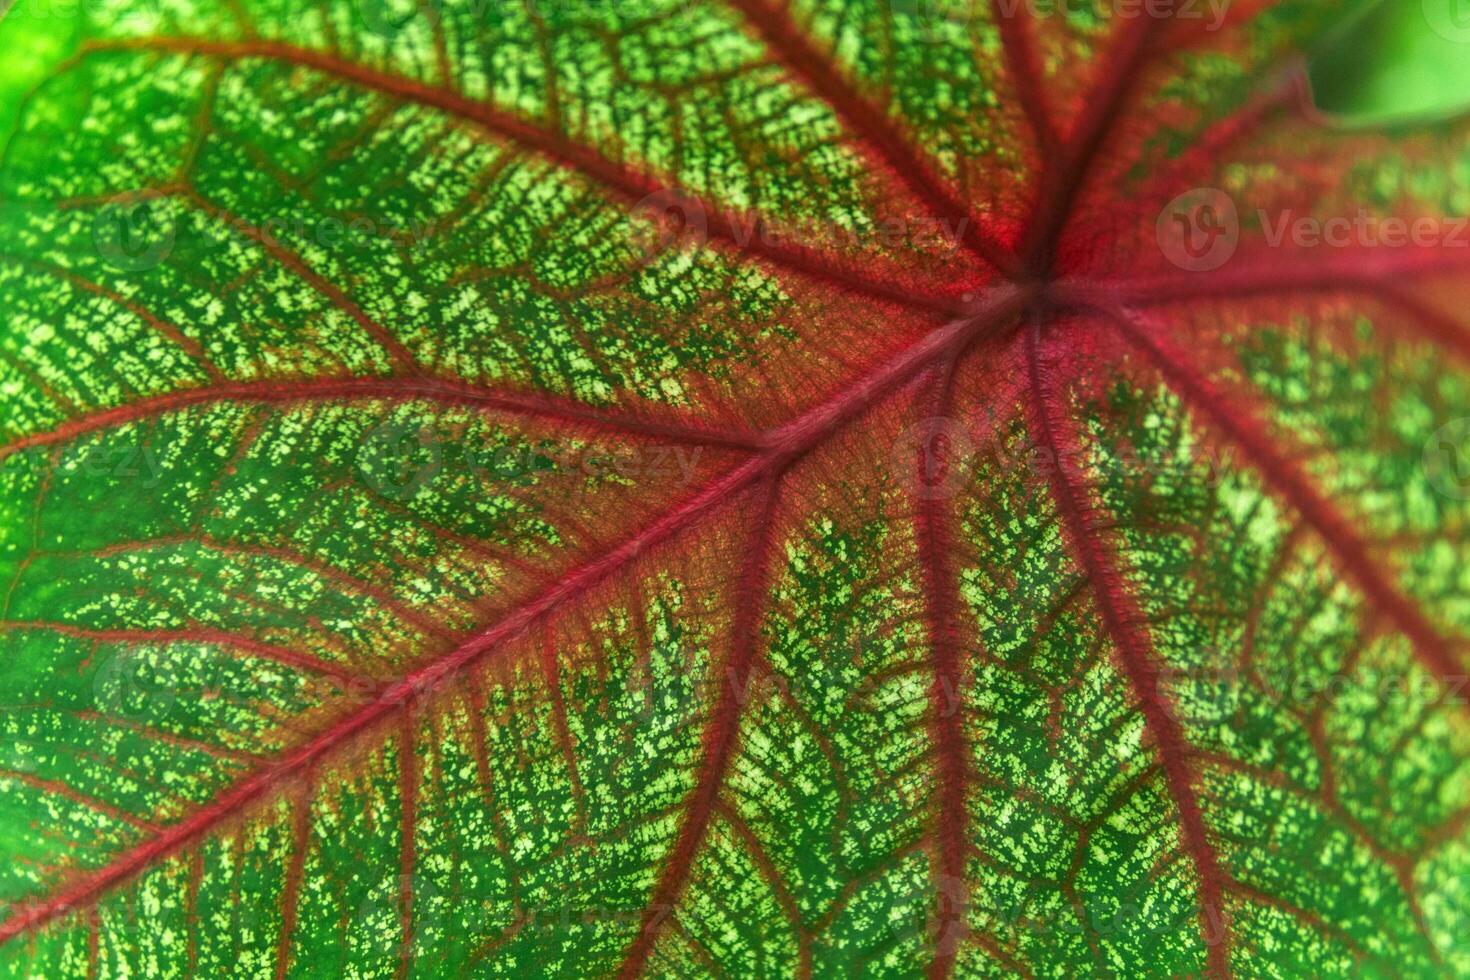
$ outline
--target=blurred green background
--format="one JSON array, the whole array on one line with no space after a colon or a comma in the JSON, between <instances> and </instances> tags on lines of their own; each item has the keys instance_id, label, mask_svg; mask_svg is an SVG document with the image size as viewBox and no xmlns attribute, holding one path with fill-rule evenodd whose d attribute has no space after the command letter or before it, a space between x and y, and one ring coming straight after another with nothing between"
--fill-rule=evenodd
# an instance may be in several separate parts
<instances>
[{"instance_id":1,"label":"blurred green background","mask_svg":"<svg viewBox=\"0 0 1470 980\"><path fill-rule=\"evenodd\" d=\"M1318 105L1326 111L1344 114L1363 121L1443 115L1470 106L1470 0L1382 0L1346 23L1312 53L1312 71Z\"/></svg>"}]
</instances>

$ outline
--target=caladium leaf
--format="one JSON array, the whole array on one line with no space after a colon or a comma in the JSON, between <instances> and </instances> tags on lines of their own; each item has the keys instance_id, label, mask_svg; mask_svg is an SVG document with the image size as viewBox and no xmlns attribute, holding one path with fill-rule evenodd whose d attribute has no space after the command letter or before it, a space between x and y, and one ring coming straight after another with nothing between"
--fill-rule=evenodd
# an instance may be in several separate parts
<instances>
[{"instance_id":1,"label":"caladium leaf","mask_svg":"<svg viewBox=\"0 0 1470 980\"><path fill-rule=\"evenodd\" d=\"M10 77L0 83L0 387L6 407L0 438L1 959L9 976L997 975L1470 975L1470 738L1462 689L1470 611L1470 412L1466 126L1456 119L1406 131L1348 130L1311 111L1292 59L1355 6L1302 1L1091 5L640 0L603 4L113 0L69 6L19 0L0 25Z\"/></svg>"}]
</instances>

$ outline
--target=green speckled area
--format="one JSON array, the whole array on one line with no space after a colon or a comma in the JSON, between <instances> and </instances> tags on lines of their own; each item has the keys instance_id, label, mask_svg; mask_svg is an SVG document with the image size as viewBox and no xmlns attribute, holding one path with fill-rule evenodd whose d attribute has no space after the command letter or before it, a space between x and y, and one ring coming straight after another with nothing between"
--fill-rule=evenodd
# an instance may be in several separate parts
<instances>
[{"instance_id":1,"label":"green speckled area","mask_svg":"<svg viewBox=\"0 0 1470 980\"><path fill-rule=\"evenodd\" d=\"M1470 203L1466 121L1350 129L1304 109L1288 67L1356 6L1291 0L1142 18L1115 4L695 0L591 2L17 0L0 31L0 975L37 980L545 977L1470 977L1470 570L1470 254L1453 232ZM1207 268L1170 231L1229 232L1230 255ZM1352 242L1308 243L1275 229L1347 220ZM1386 221L1417 222L1431 240L1394 245L1360 235ZM1234 224L1171 208L1199 191Z\"/></svg>"}]
</instances>

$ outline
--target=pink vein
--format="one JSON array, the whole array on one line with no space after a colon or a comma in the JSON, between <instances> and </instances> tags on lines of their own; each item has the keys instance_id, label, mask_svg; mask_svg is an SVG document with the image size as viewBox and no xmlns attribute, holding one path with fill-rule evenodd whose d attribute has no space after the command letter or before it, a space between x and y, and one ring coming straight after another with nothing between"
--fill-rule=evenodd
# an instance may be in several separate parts
<instances>
[{"instance_id":1,"label":"pink vein","mask_svg":"<svg viewBox=\"0 0 1470 980\"><path fill-rule=\"evenodd\" d=\"M408 700L400 708L399 780L400 784L400 844L399 905L401 936L397 977L401 979L408 975L412 964L415 939L414 896L414 878L416 867L416 831L419 784L420 777L416 743L414 700Z\"/></svg>"},{"instance_id":2,"label":"pink vein","mask_svg":"<svg viewBox=\"0 0 1470 980\"><path fill-rule=\"evenodd\" d=\"M1188 187L1188 176L1196 166L1202 171L1211 171L1218 167L1230 149L1262 129L1280 110L1295 107L1303 117L1311 100L1305 69L1295 63L1284 71L1279 82L1247 101L1235 111L1211 124L1190 147L1174 160L1165 162L1152 173L1136 196L1138 201L1152 208L1173 194Z\"/></svg>"},{"instance_id":3,"label":"pink vein","mask_svg":"<svg viewBox=\"0 0 1470 980\"><path fill-rule=\"evenodd\" d=\"M1209 972L1216 977L1229 976L1230 927L1224 902L1226 878L1208 834L1188 763L1189 745L1165 698L1155 655L1142 612L1119 567L1119 558L1102 534L1089 489L1077 471L1080 443L1062 406L1049 368L1043 364L1039 327L1028 332L1028 354L1034 438L1049 454L1049 480L1058 513L1096 598L1103 622L1113 642L1159 757L1179 819L1184 848L1192 860L1197 875L1201 934L1206 947ZM1223 934L1213 935L1218 926Z\"/></svg>"},{"instance_id":4,"label":"pink vein","mask_svg":"<svg viewBox=\"0 0 1470 980\"><path fill-rule=\"evenodd\" d=\"M148 832L158 832L158 826L150 821L136 816L112 804L81 792L64 783L48 779L26 772L0 768L0 781L12 781L21 783L54 795L100 813L114 820Z\"/></svg>"},{"instance_id":5,"label":"pink vein","mask_svg":"<svg viewBox=\"0 0 1470 980\"><path fill-rule=\"evenodd\" d=\"M579 425L610 432L669 440L698 445L748 449L757 444L755 435L604 411L549 396L492 390L445 377L330 377L294 380L259 379L182 389L150 396L70 420L48 430L18 438L0 446L0 461L19 451L66 442L91 432L118 427L167 412L195 406L242 402L256 404L297 404L356 399L387 400L397 402L422 401L502 412Z\"/></svg>"},{"instance_id":6,"label":"pink vein","mask_svg":"<svg viewBox=\"0 0 1470 980\"><path fill-rule=\"evenodd\" d=\"M312 792L312 781L308 778L301 783L301 791L294 802L292 820L291 853L285 876L282 901L282 923L278 941L274 980L284 980L288 973L299 910L300 894L306 855L310 842L310 819Z\"/></svg>"},{"instance_id":7,"label":"pink vein","mask_svg":"<svg viewBox=\"0 0 1470 980\"><path fill-rule=\"evenodd\" d=\"M219 646L300 670L324 676L345 687L360 684L366 679L342 665L325 661L311 655L242 635L205 627L177 628L91 628L57 622L29 621L0 621L0 631L15 629L46 631L74 638L134 645L187 643Z\"/></svg>"},{"instance_id":8,"label":"pink vein","mask_svg":"<svg viewBox=\"0 0 1470 980\"><path fill-rule=\"evenodd\" d=\"M132 314L162 337L182 350L211 380L222 380L222 375L197 342L183 333L179 328L155 315L144 306L109 288L90 280L67 268L37 259L6 255L0 258L34 270L60 278L76 288L108 301Z\"/></svg>"},{"instance_id":9,"label":"pink vein","mask_svg":"<svg viewBox=\"0 0 1470 980\"><path fill-rule=\"evenodd\" d=\"M709 484L608 553L582 565L528 603L446 655L413 672L383 690L376 698L298 747L225 789L218 797L183 820L71 884L50 899L23 910L0 925L0 943L73 908L94 901L104 891L187 846L238 811L258 801L288 778L297 778L331 750L346 743L402 710L405 703L436 689L504 643L522 634L540 617L601 581L648 549L692 523L699 516L760 476L766 467L764 459L746 463Z\"/></svg>"},{"instance_id":10,"label":"pink vein","mask_svg":"<svg viewBox=\"0 0 1470 980\"><path fill-rule=\"evenodd\" d=\"M756 483L789 466L886 395L936 361L954 353L988 330L1013 318L1031 297L1026 290L1000 286L971 316L935 331L890 361L846 387L790 423L766 435L762 452L701 486L652 521L605 552L572 569L482 632L382 689L377 696L320 733L223 789L212 801L164 831L59 889L53 896L19 911L0 924L0 944L89 902L155 862L177 853L235 814L261 800L284 781L301 777L316 761L381 724L411 699L426 696L481 662L490 653L526 633L538 620L571 601Z\"/></svg>"},{"instance_id":11,"label":"pink vein","mask_svg":"<svg viewBox=\"0 0 1470 980\"><path fill-rule=\"evenodd\" d=\"M1059 304L1152 306L1213 300L1230 300L1294 292L1317 293L1347 293L1389 288L1410 278L1419 279L1455 273L1470 273L1470 249L1429 246L1413 248L1366 248L1339 255L1283 253L1262 249L1239 255L1229 266L1208 274L1182 273L1114 280L1064 279L1053 288L1052 295Z\"/></svg>"},{"instance_id":12,"label":"pink vein","mask_svg":"<svg viewBox=\"0 0 1470 980\"><path fill-rule=\"evenodd\" d=\"M367 314L344 290L321 275L299 255L286 247L273 236L206 198L194 189L179 191L180 199L217 221L226 224L246 238L258 244L266 254L351 318L387 352L397 371L412 374L419 370L413 354L390 330Z\"/></svg>"},{"instance_id":13,"label":"pink vein","mask_svg":"<svg viewBox=\"0 0 1470 980\"><path fill-rule=\"evenodd\" d=\"M670 189L648 174L638 172L564 136L449 90L347 61L332 54L283 42L256 39L236 42L214 41L202 37L149 37L85 42L83 51L140 50L236 59L265 58L329 74L392 98L443 111L521 145L600 184L626 200L636 203ZM732 216L728 211L700 203L710 233L739 249L846 291L949 315L957 313L956 304L951 298L914 292L903 284L908 275L888 269L883 276L859 275L836 258L806 247L776 243L756 230L761 222Z\"/></svg>"},{"instance_id":14,"label":"pink vein","mask_svg":"<svg viewBox=\"0 0 1470 980\"><path fill-rule=\"evenodd\" d=\"M1389 307L1408 317L1410 324L1431 342L1440 345L1464 362L1470 363L1470 334L1461 323L1444 312L1429 305L1399 286L1382 283L1367 287L1367 292Z\"/></svg>"},{"instance_id":15,"label":"pink vein","mask_svg":"<svg viewBox=\"0 0 1470 980\"><path fill-rule=\"evenodd\" d=\"M378 582L361 577L310 554L293 548L248 541L217 540L199 533L187 532L178 534L112 544L92 550L63 552L59 551L35 552L39 555L70 558L87 557L102 558L181 546L192 546L236 558L267 558L292 567L306 570L324 581L331 582L362 597L375 600L400 620L415 627L425 635L448 641L456 638L455 631L443 626L425 612L398 598Z\"/></svg>"},{"instance_id":16,"label":"pink vein","mask_svg":"<svg viewBox=\"0 0 1470 980\"><path fill-rule=\"evenodd\" d=\"M1232 407L1210 382L1187 367L1159 338L1157 329L1125 311L1112 311L1112 321L1123 336L1148 359L1176 392L1241 449L1247 459L1313 530L1377 610L1408 640L1426 669L1442 681L1466 676L1466 667L1411 600L1382 575L1365 542L1342 513L1314 487L1295 462L1277 452L1258 420Z\"/></svg>"},{"instance_id":17,"label":"pink vein","mask_svg":"<svg viewBox=\"0 0 1470 980\"><path fill-rule=\"evenodd\" d=\"M915 528L927 603L926 625L931 649L933 677L930 692L931 727L937 756L939 804L937 818L938 874L941 887L937 888L937 939L929 973L934 978L948 977L952 971L965 921L965 857L969 850L967 791L969 764L962 714L950 708L962 689L962 668L956 604L958 581L951 563L953 544L952 517L939 497L928 493L916 501ZM929 417L948 417L953 390L952 360L937 367L927 411ZM926 466L922 453L916 466ZM915 475L916 481L922 480L923 472Z\"/></svg>"},{"instance_id":18,"label":"pink vein","mask_svg":"<svg viewBox=\"0 0 1470 980\"><path fill-rule=\"evenodd\" d=\"M1058 162L1046 170L1021 252L1024 268L1039 273L1050 271L1058 239L1071 215L1073 205L1081 191L1090 169L1147 62L1150 47L1167 18L1150 13L1122 23L1119 36L1097 70L1100 82L1073 127L1066 144L1058 154Z\"/></svg>"},{"instance_id":19,"label":"pink vein","mask_svg":"<svg viewBox=\"0 0 1470 980\"><path fill-rule=\"evenodd\" d=\"M985 234L980 218L936 178L929 164L917 154L884 113L857 93L827 57L823 56L782 7L767 0L731 0L733 4L796 75L810 85L919 198L940 217L963 224L962 240L973 253L1012 278L1018 269L1015 255L1005 246L993 241Z\"/></svg>"},{"instance_id":20,"label":"pink vein","mask_svg":"<svg viewBox=\"0 0 1470 980\"><path fill-rule=\"evenodd\" d=\"M991 15L999 30L1009 73L1014 87L1043 157L1057 152L1059 141L1053 117L1043 86L1029 27L1031 21L1024 13L1026 9L1024 5L1014 5L1005 0L991 0Z\"/></svg>"},{"instance_id":21,"label":"pink vein","mask_svg":"<svg viewBox=\"0 0 1470 980\"><path fill-rule=\"evenodd\" d=\"M575 825L580 833L585 833L587 826L587 808L568 717L568 713L562 686L560 667L553 644L553 634L547 630L543 635L538 649L540 666L552 705L553 721L559 745L567 771L572 796L577 814Z\"/></svg>"},{"instance_id":22,"label":"pink vein","mask_svg":"<svg viewBox=\"0 0 1470 980\"><path fill-rule=\"evenodd\" d=\"M716 815L741 841L781 909L798 947L798 961L795 973L797 980L809 980L812 976L812 940L811 931L804 921L801 911L784 878L765 846L756 833L742 817L724 801L717 801L715 807Z\"/></svg>"},{"instance_id":23,"label":"pink vein","mask_svg":"<svg viewBox=\"0 0 1470 980\"><path fill-rule=\"evenodd\" d=\"M760 506L734 596L736 612L731 635L733 644L724 670L724 680L702 736L703 754L697 782L684 803L684 817L662 873L641 918L639 930L626 953L618 975L626 980L640 976L660 934L666 915L671 912L688 883L693 863L704 841L738 742L739 727L752 676L761 658L760 643L778 494L773 481L760 488Z\"/></svg>"}]
</instances>

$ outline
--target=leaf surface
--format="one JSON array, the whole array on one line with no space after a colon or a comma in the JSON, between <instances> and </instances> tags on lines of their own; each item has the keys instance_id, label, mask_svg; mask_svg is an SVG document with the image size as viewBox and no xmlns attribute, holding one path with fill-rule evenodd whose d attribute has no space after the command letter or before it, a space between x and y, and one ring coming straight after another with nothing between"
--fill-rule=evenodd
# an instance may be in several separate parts
<instances>
[{"instance_id":1,"label":"leaf surface","mask_svg":"<svg viewBox=\"0 0 1470 980\"><path fill-rule=\"evenodd\" d=\"M0 25L18 80L0 84L0 289L0 590L0 838L0 961L15 976L691 976L1456 975L1470 972L1470 737L1464 704L1470 423L1466 124L1456 119L1413 131L1346 130L1306 108L1293 60L1353 5L1239 2L1215 21L1195 4L1156 18L1006 4L636 0L618 4L107 2L61 18L23 0ZM1227 203L1235 217L1223 262L1172 231L1217 231Z\"/></svg>"}]
</instances>

